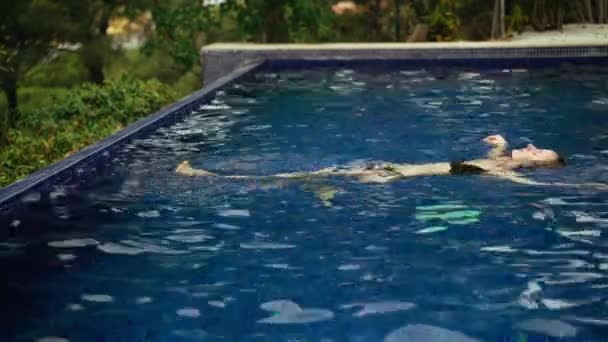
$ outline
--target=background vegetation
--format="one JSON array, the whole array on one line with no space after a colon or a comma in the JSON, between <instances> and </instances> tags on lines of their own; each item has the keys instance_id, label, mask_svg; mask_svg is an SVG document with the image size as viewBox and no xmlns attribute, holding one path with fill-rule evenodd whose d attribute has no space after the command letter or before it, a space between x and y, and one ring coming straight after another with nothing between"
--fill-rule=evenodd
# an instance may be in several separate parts
<instances>
[{"instance_id":1,"label":"background vegetation","mask_svg":"<svg viewBox=\"0 0 608 342\"><path fill-rule=\"evenodd\" d=\"M608 0L356 0L350 10L338 11L336 5L340 1L322 0L43 0L5 0L0 2L0 150L0 186L4 186L97 140L152 112L199 87L199 49L203 45L219 41L279 42L386 41L426 40L437 41L466 39L471 40L499 39L529 27L536 30L557 29L570 22L606 23L608 19Z\"/></svg>"}]
</instances>

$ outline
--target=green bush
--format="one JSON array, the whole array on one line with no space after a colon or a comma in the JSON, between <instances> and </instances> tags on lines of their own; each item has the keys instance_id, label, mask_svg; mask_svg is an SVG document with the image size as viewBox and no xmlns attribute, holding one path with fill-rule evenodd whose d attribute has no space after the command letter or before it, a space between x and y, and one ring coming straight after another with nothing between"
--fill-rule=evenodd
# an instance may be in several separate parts
<instances>
[{"instance_id":1,"label":"green bush","mask_svg":"<svg viewBox=\"0 0 608 342\"><path fill-rule=\"evenodd\" d=\"M516 32L520 34L524 31L525 27L528 23L529 19L524 13L520 5L515 5L511 15L508 19L509 27L509 32Z\"/></svg>"},{"instance_id":2,"label":"green bush","mask_svg":"<svg viewBox=\"0 0 608 342\"><path fill-rule=\"evenodd\" d=\"M200 79L201 71L201 67L194 67L192 72L188 72L180 76L180 77L174 84L173 82L172 88L180 98L190 94L197 90L201 88L201 77Z\"/></svg>"},{"instance_id":3,"label":"green bush","mask_svg":"<svg viewBox=\"0 0 608 342\"><path fill-rule=\"evenodd\" d=\"M176 96L170 87L157 81L139 81L127 79L109 81L101 86L87 84L75 89L68 95L56 99L57 104L44 108L22 112L16 127L8 131L8 144L0 149L0 186L5 186L35 171L67 156L119 130L134 121L150 114L176 99Z\"/></svg>"},{"instance_id":4,"label":"green bush","mask_svg":"<svg viewBox=\"0 0 608 342\"><path fill-rule=\"evenodd\" d=\"M54 105L57 99L67 98L71 91L71 88L57 87L22 86L18 88L19 109L23 112L39 111Z\"/></svg>"},{"instance_id":5,"label":"green bush","mask_svg":"<svg viewBox=\"0 0 608 342\"><path fill-rule=\"evenodd\" d=\"M61 87L65 88L84 83L88 81L88 71L76 53L72 52L60 52L50 55L53 56L44 60L40 63L36 65L25 74L20 85L23 87L33 86L38 87Z\"/></svg>"},{"instance_id":6,"label":"green bush","mask_svg":"<svg viewBox=\"0 0 608 342\"><path fill-rule=\"evenodd\" d=\"M426 18L430 27L429 36L432 40L439 41L451 41L457 38L460 28L460 18L451 10L450 1L440 0L432 13Z\"/></svg>"},{"instance_id":7,"label":"green bush","mask_svg":"<svg viewBox=\"0 0 608 342\"><path fill-rule=\"evenodd\" d=\"M149 55L145 54L140 50L128 50L115 53L112 59L107 62L105 68L106 77L110 79L118 79L122 77L128 76L129 78L147 80L152 79L156 79L164 83L172 84L177 81L184 71L163 51L155 51Z\"/></svg>"}]
</instances>

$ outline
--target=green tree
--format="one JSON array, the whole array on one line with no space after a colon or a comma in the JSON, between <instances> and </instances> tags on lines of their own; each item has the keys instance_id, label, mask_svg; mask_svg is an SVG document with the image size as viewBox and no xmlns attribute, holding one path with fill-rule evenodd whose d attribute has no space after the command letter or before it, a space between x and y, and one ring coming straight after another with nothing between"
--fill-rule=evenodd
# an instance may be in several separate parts
<instances>
[{"instance_id":1,"label":"green tree","mask_svg":"<svg viewBox=\"0 0 608 342\"><path fill-rule=\"evenodd\" d=\"M18 109L18 102L17 91L20 79L26 72L48 54L49 49L62 35L68 29L67 14L58 0L6 0L0 2L0 86L7 99L8 107L8 112L1 121L7 123L3 126L13 126L17 119ZM5 134L0 131L2 141Z\"/></svg>"},{"instance_id":2,"label":"green tree","mask_svg":"<svg viewBox=\"0 0 608 342\"><path fill-rule=\"evenodd\" d=\"M331 37L331 22L333 18L330 1L320 0L228 0L223 9L236 12L239 32L246 41L266 43L309 42L328 41Z\"/></svg>"},{"instance_id":3,"label":"green tree","mask_svg":"<svg viewBox=\"0 0 608 342\"><path fill-rule=\"evenodd\" d=\"M331 10L331 2L326 0L295 0L290 3L288 9L288 17L290 41L311 43L318 42L326 42L334 40L336 36L334 32L335 29L336 17Z\"/></svg>"},{"instance_id":4,"label":"green tree","mask_svg":"<svg viewBox=\"0 0 608 342\"><path fill-rule=\"evenodd\" d=\"M577 1L574 1L573 7L575 12L578 17L579 21L593 23L604 23L608 22L608 0L581 0Z\"/></svg>"},{"instance_id":5,"label":"green tree","mask_svg":"<svg viewBox=\"0 0 608 342\"><path fill-rule=\"evenodd\" d=\"M122 15L133 16L139 13L149 5L148 1L144 0L63 0L62 3L69 15L70 29L64 35L64 40L82 45L77 51L88 71L90 81L97 84L102 84L105 78L104 69L112 50L110 39L107 34L107 29L111 18L115 16Z\"/></svg>"},{"instance_id":6,"label":"green tree","mask_svg":"<svg viewBox=\"0 0 608 342\"><path fill-rule=\"evenodd\" d=\"M156 33L145 47L147 51L161 50L169 54L181 67L182 71L187 71L198 65L200 47L218 41L242 41L268 43L309 42L329 41L332 37L332 23L333 15L330 8L331 3L325 0L230 0L219 6L203 6L200 1L184 0L172 0L170 1L155 1L152 10L156 29Z\"/></svg>"},{"instance_id":7,"label":"green tree","mask_svg":"<svg viewBox=\"0 0 608 342\"><path fill-rule=\"evenodd\" d=\"M363 40L372 41L385 41L390 40L395 35L390 33L391 29L387 27L385 28L385 22L389 19L390 13L390 8L383 8L384 2L383 0L357 0L356 3L363 9L363 13L359 13L360 25L364 25L364 32L367 32L367 37L363 38Z\"/></svg>"},{"instance_id":8,"label":"green tree","mask_svg":"<svg viewBox=\"0 0 608 342\"><path fill-rule=\"evenodd\" d=\"M222 24L219 9L213 6L203 6L201 2L188 0L175 0L171 1L155 1L151 8L156 31L154 36L148 41L144 49L150 55L155 51L161 51L170 55L179 67L181 72L191 70L198 62L198 51L202 45L213 41L221 29Z\"/></svg>"}]
</instances>

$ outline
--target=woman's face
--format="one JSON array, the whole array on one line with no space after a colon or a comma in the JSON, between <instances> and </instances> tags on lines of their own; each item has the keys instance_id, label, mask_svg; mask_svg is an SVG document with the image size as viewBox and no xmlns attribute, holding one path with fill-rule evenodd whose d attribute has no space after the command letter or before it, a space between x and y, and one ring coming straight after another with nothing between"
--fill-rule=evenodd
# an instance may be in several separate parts
<instances>
[{"instance_id":1,"label":"woman's face","mask_svg":"<svg viewBox=\"0 0 608 342\"><path fill-rule=\"evenodd\" d=\"M554 151L546 149L537 149L533 144L528 144L527 147L520 149L516 149L512 151L512 160L527 162L535 164L549 164L556 163L559 158L558 154Z\"/></svg>"}]
</instances>

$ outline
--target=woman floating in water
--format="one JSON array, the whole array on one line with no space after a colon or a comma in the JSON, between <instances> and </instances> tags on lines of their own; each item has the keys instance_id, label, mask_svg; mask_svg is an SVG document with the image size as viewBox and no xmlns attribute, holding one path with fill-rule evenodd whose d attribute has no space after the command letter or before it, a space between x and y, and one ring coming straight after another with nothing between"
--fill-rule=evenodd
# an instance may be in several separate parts
<instances>
[{"instance_id":1,"label":"woman floating in water","mask_svg":"<svg viewBox=\"0 0 608 342\"><path fill-rule=\"evenodd\" d=\"M342 167L331 167L309 172L283 173L265 176L229 175L220 175L205 170L192 168L187 160L177 166L176 173L186 176L220 177L231 179L298 179L330 177L336 176L353 177L363 182L378 183L384 183L404 178L422 176L475 174L496 177L527 185L550 185L572 187L590 187L608 189L608 185L597 183L574 184L558 183L542 183L527 179L514 170L525 168L554 167L565 165L564 159L554 151L547 149L540 149L531 144L524 148L512 150L510 154L507 153L508 142L500 135L491 135L482 140L493 147L486 158L460 162L444 162L424 164L401 164L382 162L364 166Z\"/></svg>"}]
</instances>

